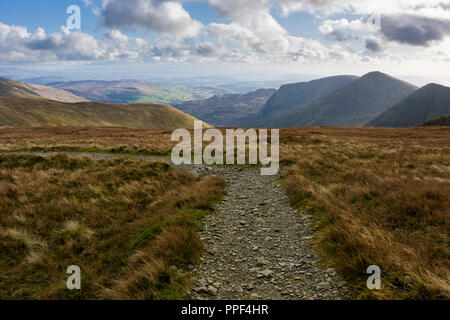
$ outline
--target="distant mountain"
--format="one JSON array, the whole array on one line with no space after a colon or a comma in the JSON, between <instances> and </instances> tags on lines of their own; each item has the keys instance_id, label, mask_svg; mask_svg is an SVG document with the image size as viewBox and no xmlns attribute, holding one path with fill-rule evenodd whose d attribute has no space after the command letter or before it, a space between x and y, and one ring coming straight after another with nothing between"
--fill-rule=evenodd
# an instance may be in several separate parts
<instances>
[{"instance_id":1,"label":"distant mountain","mask_svg":"<svg viewBox=\"0 0 450 320\"><path fill-rule=\"evenodd\" d=\"M421 124L428 120L442 116L450 113L450 88L436 84L429 84L419 89L368 123L369 126L388 127L409 127Z\"/></svg>"},{"instance_id":2,"label":"distant mountain","mask_svg":"<svg viewBox=\"0 0 450 320\"><path fill-rule=\"evenodd\" d=\"M263 107L267 101L276 91L275 89L261 89L253 92L242 94L234 94L216 95L211 98L204 100L191 101L175 105L176 108L215 126L228 127L249 126L249 117L256 115Z\"/></svg>"},{"instance_id":3,"label":"distant mountain","mask_svg":"<svg viewBox=\"0 0 450 320\"><path fill-rule=\"evenodd\" d=\"M38 98L0 97L0 126L116 126L136 128L183 128L192 129L196 119L174 108L165 105L155 104L132 104L128 105L87 102L79 103L64 103Z\"/></svg>"},{"instance_id":4,"label":"distant mountain","mask_svg":"<svg viewBox=\"0 0 450 320\"><path fill-rule=\"evenodd\" d=\"M52 83L65 81L65 78L56 76L41 76L43 77L38 77L21 79L18 81L29 84L33 84L46 85Z\"/></svg>"},{"instance_id":5,"label":"distant mountain","mask_svg":"<svg viewBox=\"0 0 450 320\"><path fill-rule=\"evenodd\" d=\"M190 89L157 85L147 81L139 80L100 81L94 80L86 81L59 82L48 84L56 88L65 90L93 102L116 103L158 103L173 104L191 100L207 98L211 96L208 92L201 90Z\"/></svg>"},{"instance_id":6,"label":"distant mountain","mask_svg":"<svg viewBox=\"0 0 450 320\"><path fill-rule=\"evenodd\" d=\"M449 114L436 118L429 120L428 120L421 125L424 126L450 126L450 114Z\"/></svg>"},{"instance_id":7,"label":"distant mountain","mask_svg":"<svg viewBox=\"0 0 450 320\"><path fill-rule=\"evenodd\" d=\"M290 109L300 110L309 103L317 99L325 96L358 78L355 76L346 76L336 76L324 78L307 82L296 83L283 85L267 102L263 109L257 114L253 123L256 126L269 126L278 118L283 115L283 111Z\"/></svg>"},{"instance_id":8,"label":"distant mountain","mask_svg":"<svg viewBox=\"0 0 450 320\"><path fill-rule=\"evenodd\" d=\"M0 78L0 96L18 97L25 98L36 98L34 99L43 98L63 102L73 103L76 102L86 102L87 100L79 97L67 91L41 85L27 84L3 78Z\"/></svg>"},{"instance_id":9,"label":"distant mountain","mask_svg":"<svg viewBox=\"0 0 450 320\"><path fill-rule=\"evenodd\" d=\"M371 120L416 90L418 88L413 85L379 72L371 72L343 86L332 93L311 102L306 105L302 105L300 109L292 108L286 111L275 121L273 125L282 127L303 126L364 126Z\"/></svg>"}]
</instances>

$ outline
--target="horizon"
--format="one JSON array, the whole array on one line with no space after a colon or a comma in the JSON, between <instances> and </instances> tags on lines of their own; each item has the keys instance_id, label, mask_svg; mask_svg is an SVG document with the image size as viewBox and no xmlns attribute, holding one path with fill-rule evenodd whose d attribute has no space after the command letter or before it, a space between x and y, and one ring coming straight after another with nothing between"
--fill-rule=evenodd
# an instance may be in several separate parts
<instances>
[{"instance_id":1,"label":"horizon","mask_svg":"<svg viewBox=\"0 0 450 320\"><path fill-rule=\"evenodd\" d=\"M124 2L113 0L81 0L48 1L44 4L26 0L0 4L0 42L1 54L0 75L20 80L46 76L51 77L63 77L67 80L116 80L120 79L157 80L228 77L233 81L265 81L274 80L300 82L341 74L360 76L372 71L380 71L419 86L434 82L450 87L450 77L444 74L450 60L450 1L381 1L366 0L355 3L348 1L327 1L315 2L282 0L226 1L211 0L199 1L135 0ZM73 12L66 9L74 5L80 8L79 29L74 25Z\"/></svg>"}]
</instances>

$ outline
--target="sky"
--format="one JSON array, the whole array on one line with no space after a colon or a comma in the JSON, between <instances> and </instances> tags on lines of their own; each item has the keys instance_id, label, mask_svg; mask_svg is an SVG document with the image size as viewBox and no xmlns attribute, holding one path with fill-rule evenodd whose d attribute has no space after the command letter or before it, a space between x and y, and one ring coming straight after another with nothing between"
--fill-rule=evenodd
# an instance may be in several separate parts
<instances>
[{"instance_id":1,"label":"sky","mask_svg":"<svg viewBox=\"0 0 450 320\"><path fill-rule=\"evenodd\" d=\"M250 74L267 77L298 74L320 76L343 74L359 75L377 70L405 78L419 84L434 82L450 85L450 0L125 0L16 0L0 2L0 67L14 67L51 73L64 70L106 78L114 71L124 77L128 74L162 74L166 72L174 76L232 74L243 77ZM74 11L67 13L67 8L74 5L80 8L80 29L72 28L77 19L69 19Z\"/></svg>"}]
</instances>

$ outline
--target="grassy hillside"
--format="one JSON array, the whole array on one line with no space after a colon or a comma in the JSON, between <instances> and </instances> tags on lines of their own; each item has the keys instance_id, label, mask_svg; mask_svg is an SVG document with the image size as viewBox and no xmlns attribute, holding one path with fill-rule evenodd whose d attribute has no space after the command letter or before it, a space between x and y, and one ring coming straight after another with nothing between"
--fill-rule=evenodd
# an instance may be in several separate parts
<instances>
[{"instance_id":1,"label":"grassy hillside","mask_svg":"<svg viewBox=\"0 0 450 320\"><path fill-rule=\"evenodd\" d=\"M422 126L450 126L450 114L447 114L447 115L437 118L432 119L427 121L422 124Z\"/></svg>"},{"instance_id":2,"label":"grassy hillside","mask_svg":"<svg viewBox=\"0 0 450 320\"><path fill-rule=\"evenodd\" d=\"M195 232L201 226L201 218L212 210L213 204L221 198L225 184L217 178L203 179L171 168L168 164L126 160L94 160L90 158L71 159L60 155L46 158L37 156L12 156L0 155L0 268L0 299L179 299L184 297L189 281L183 272L189 264L198 263L203 247ZM80 266L82 273L82 290L70 291L66 289L67 267L74 264ZM177 267L180 272L175 272L171 267Z\"/></svg>"},{"instance_id":3,"label":"grassy hillside","mask_svg":"<svg viewBox=\"0 0 450 320\"><path fill-rule=\"evenodd\" d=\"M14 97L25 98L43 98L63 102L68 102L72 103L77 102L84 102L89 101L77 96L67 91L43 85L29 84L18 82L3 78L0 78L0 96Z\"/></svg>"},{"instance_id":4,"label":"grassy hillside","mask_svg":"<svg viewBox=\"0 0 450 320\"><path fill-rule=\"evenodd\" d=\"M3 78L0 78L0 96L12 97L33 98L40 98L40 96L36 93L29 87L26 85L22 83Z\"/></svg>"},{"instance_id":5,"label":"grassy hillside","mask_svg":"<svg viewBox=\"0 0 450 320\"><path fill-rule=\"evenodd\" d=\"M372 121L368 123L369 126L388 127L409 127L421 124L428 120L450 113L450 88L435 84L430 84L421 88L407 97L391 108L387 110Z\"/></svg>"},{"instance_id":6,"label":"grassy hillside","mask_svg":"<svg viewBox=\"0 0 450 320\"><path fill-rule=\"evenodd\" d=\"M33 84L27 84L27 86L33 90L37 94L43 98L50 100L58 101L62 102L71 103L84 102L88 102L88 100L75 95L67 91L43 85Z\"/></svg>"},{"instance_id":7,"label":"grassy hillside","mask_svg":"<svg viewBox=\"0 0 450 320\"><path fill-rule=\"evenodd\" d=\"M137 128L193 128L194 118L174 108L168 106L156 104L141 104L121 105L89 102L85 103L64 103L41 99L31 99L8 97L0 97L0 126L117 126Z\"/></svg>"}]
</instances>

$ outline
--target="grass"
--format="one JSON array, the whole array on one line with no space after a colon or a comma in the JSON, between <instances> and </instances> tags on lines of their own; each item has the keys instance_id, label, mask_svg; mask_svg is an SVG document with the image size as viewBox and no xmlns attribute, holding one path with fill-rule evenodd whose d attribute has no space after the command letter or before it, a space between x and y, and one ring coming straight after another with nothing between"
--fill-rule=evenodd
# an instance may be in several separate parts
<instances>
[{"instance_id":1,"label":"grass","mask_svg":"<svg viewBox=\"0 0 450 320\"><path fill-rule=\"evenodd\" d=\"M318 232L314 240L316 247L328 263L336 267L357 290L359 299L448 299L450 295L450 266L448 238L450 229L450 130L441 128L419 129L357 129L316 128L284 130L281 150L283 161L288 164L285 173L287 190L292 204L314 215ZM382 271L382 290L369 291L365 286L367 277L366 270L369 265L379 265Z\"/></svg>"},{"instance_id":2,"label":"grass","mask_svg":"<svg viewBox=\"0 0 450 320\"><path fill-rule=\"evenodd\" d=\"M114 104L90 102L70 103L59 102L43 99L30 99L14 97L0 97L0 126L46 126L50 127L71 126L110 126L138 128L151 128L155 129L166 128L193 128L196 119L176 109L169 106L158 104Z\"/></svg>"},{"instance_id":3,"label":"grass","mask_svg":"<svg viewBox=\"0 0 450 320\"><path fill-rule=\"evenodd\" d=\"M197 263L203 248L195 233L202 225L201 218L212 211L214 203L220 199L224 191L224 182L216 178L202 179L184 172L178 171L163 163L126 160L93 160L89 158L72 159L62 155L49 157L0 155L0 252L0 299L183 299L189 283L183 271L187 265ZM64 284L68 276L65 272L67 267L74 264L82 268L82 291L69 291ZM176 266L180 271L174 272L170 266Z\"/></svg>"},{"instance_id":4,"label":"grass","mask_svg":"<svg viewBox=\"0 0 450 320\"><path fill-rule=\"evenodd\" d=\"M363 299L448 299L450 295L449 247L448 243L450 214L450 129L441 127L418 127L407 129L359 128L298 128L281 130L281 162L283 169L283 184L289 195L292 205L315 216L317 232L313 243L328 265L335 266L357 292L357 297ZM209 191L216 195L215 188L221 189L215 183L211 192L210 185L170 169L175 178L171 186L162 184L164 192L148 205L157 212L163 209L165 219L147 220L127 234L126 241L121 239L120 257L104 263L103 267L118 264L112 276L108 271L92 297L125 298L176 298L186 285L183 279L166 268L172 263L183 266L187 260L178 249L196 259L197 245L193 234L179 230L197 230L202 216L211 208L190 204L191 197L199 197L197 190ZM170 142L171 130L149 130L114 128L0 128L0 149L8 150L36 148L97 148L106 152L119 149L126 153L141 152L169 154L174 143ZM80 190L73 172L83 171L82 162L72 162L70 170L48 164L44 161L26 157L0 163L0 172L7 171L0 181L0 196L15 199L33 199L35 211L39 199L45 199L46 203L66 207L68 195L42 195L40 186L26 187L45 173L48 184L53 183L51 172L58 171L64 179L74 178L62 190ZM26 261L37 261L48 252L49 238L45 234L46 226L21 228L30 222L27 202L14 212L10 210L22 202L2 202L2 210L9 210L2 232L12 234L5 252L21 252L16 256L23 269ZM75 233L79 239L95 239L99 233L81 217L88 218L73 209L65 218L49 230L66 230L61 234ZM115 190L126 193L127 199L122 205L139 206L147 198L139 192L144 185L139 176L126 174L117 176L114 183L123 183L127 188ZM81 205L87 205L84 197L87 193L99 201L110 198L113 191L106 184L108 179L85 172L94 187L82 192ZM365 287L368 276L365 270L372 264L380 266L382 271L382 290L370 291ZM19 297L42 298L33 288L42 288L31 284ZM17 290L24 284L19 281L24 274L34 274L20 268L13 281ZM97 215L101 209L88 209L93 221L104 218ZM109 172L107 162L103 162L96 173ZM4 255L5 261L14 262L10 255ZM38 176L21 176L40 172ZM135 290L142 287L151 289L142 291ZM166 181L164 173L158 180ZM158 200L170 197L170 202ZM123 236L114 232L114 238Z\"/></svg>"}]
</instances>

